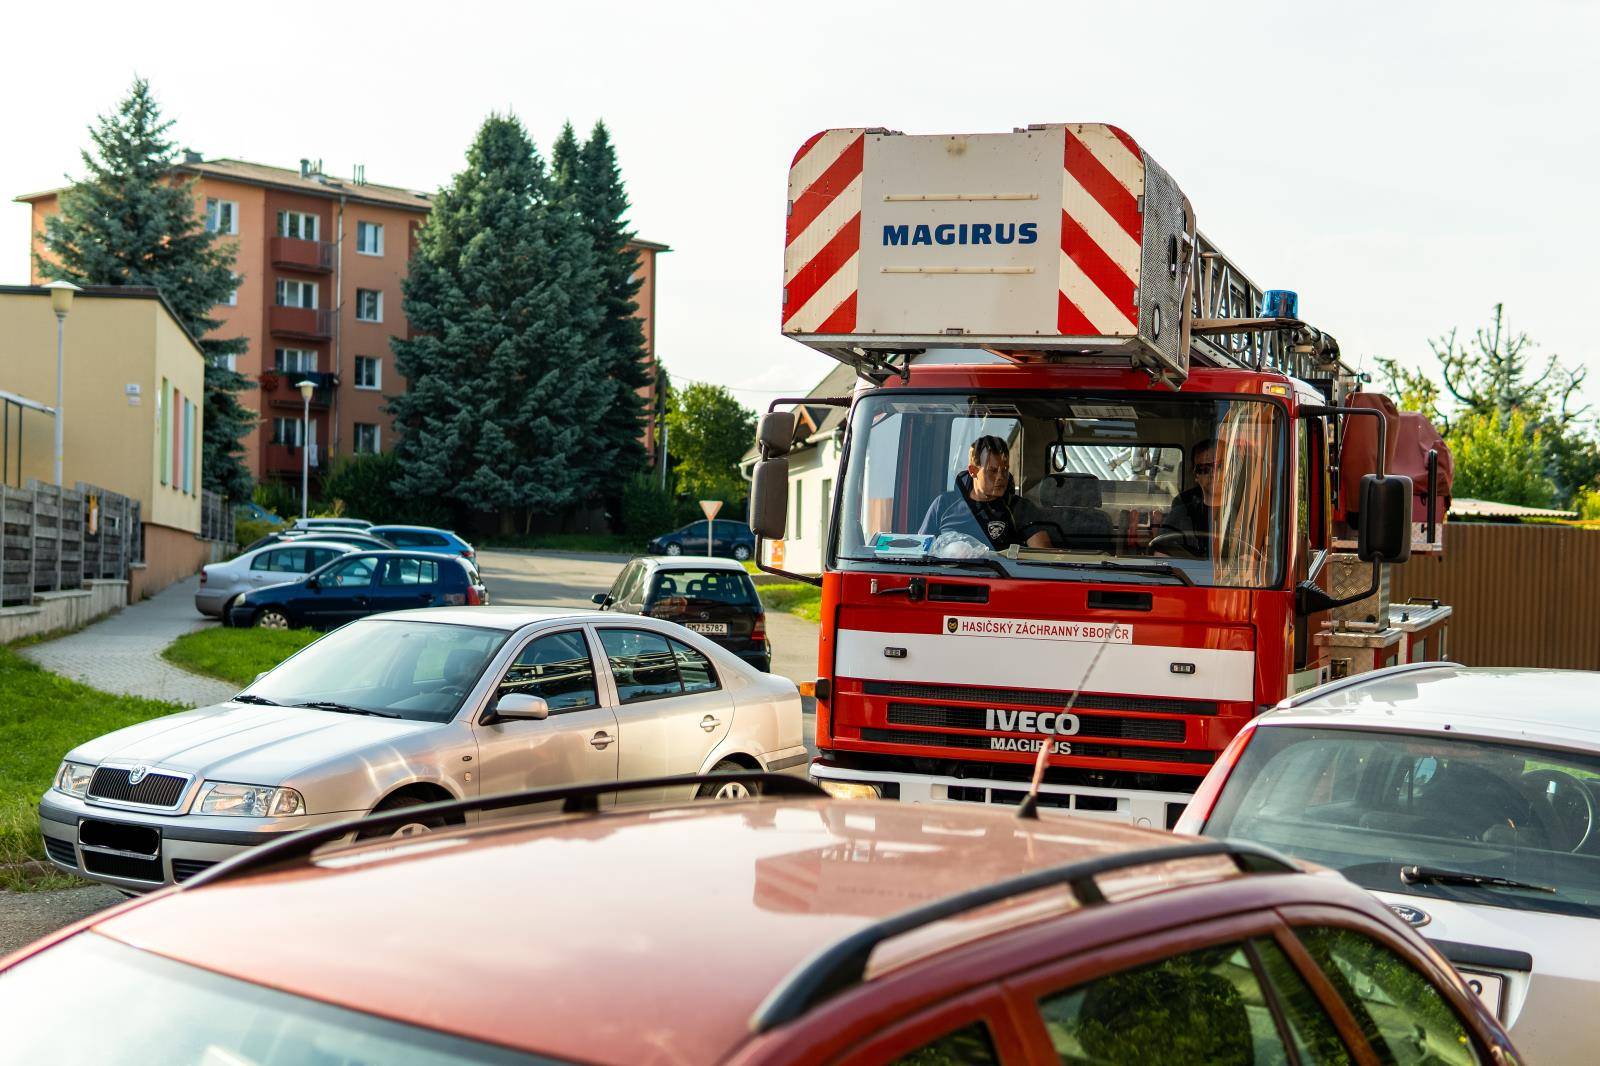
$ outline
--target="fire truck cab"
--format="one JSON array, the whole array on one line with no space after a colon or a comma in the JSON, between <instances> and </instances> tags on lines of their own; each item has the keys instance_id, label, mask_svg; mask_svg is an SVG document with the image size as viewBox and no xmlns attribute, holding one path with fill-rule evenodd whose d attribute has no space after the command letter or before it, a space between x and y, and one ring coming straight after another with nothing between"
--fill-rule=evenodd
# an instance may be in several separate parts
<instances>
[{"instance_id":1,"label":"fire truck cab","mask_svg":"<svg viewBox=\"0 0 1600 1066\"><path fill-rule=\"evenodd\" d=\"M1391 403L1365 392L1331 336L1299 319L1296 294L1259 289L1196 229L1194 210L1170 177L1126 134L1110 125L1037 125L1005 134L913 136L872 129L826 130L803 145L790 171L783 332L856 368L853 395L823 400L850 408L822 575L794 576L823 586L814 778L832 791L922 801L1018 803L1042 747L1051 748L1040 805L1170 828L1200 780L1244 722L1290 694L1341 673L1403 660L1417 646L1443 657L1448 606L1414 605L1402 630L1388 616L1385 568L1440 544L1434 522L1441 489L1390 471L1400 426ZM776 401L761 425L750 512L764 568L777 573L769 543L784 535L794 399Z\"/></svg>"}]
</instances>

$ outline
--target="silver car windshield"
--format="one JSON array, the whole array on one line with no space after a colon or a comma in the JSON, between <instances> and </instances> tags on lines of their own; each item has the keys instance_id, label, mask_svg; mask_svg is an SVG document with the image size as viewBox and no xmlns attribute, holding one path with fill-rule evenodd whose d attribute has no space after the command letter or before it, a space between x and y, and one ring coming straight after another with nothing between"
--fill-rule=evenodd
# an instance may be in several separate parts
<instances>
[{"instance_id":1,"label":"silver car windshield","mask_svg":"<svg viewBox=\"0 0 1600 1066\"><path fill-rule=\"evenodd\" d=\"M1282 581L1285 526L1286 417L1278 405L1257 398L1184 396L1167 393L933 392L894 389L860 398L853 411L833 558L840 570L870 570L911 566L988 570L1005 576L1061 580L1106 579L1107 571L1120 571L1116 579L1236 587L1275 587Z\"/></svg>"},{"instance_id":2,"label":"silver car windshield","mask_svg":"<svg viewBox=\"0 0 1600 1066\"><path fill-rule=\"evenodd\" d=\"M419 621L370 619L353 622L314 642L246 689L244 695L283 705L337 704L344 708L421 721L444 722L452 719L494 655L510 635L503 630Z\"/></svg>"},{"instance_id":3,"label":"silver car windshield","mask_svg":"<svg viewBox=\"0 0 1600 1066\"><path fill-rule=\"evenodd\" d=\"M1600 918L1600 757L1542 748L1385 732L1280 726L1259 728L1247 746L1204 830L1207 836L1247 839L1335 869L1367 889L1530 910Z\"/></svg>"},{"instance_id":4,"label":"silver car windshield","mask_svg":"<svg viewBox=\"0 0 1600 1066\"><path fill-rule=\"evenodd\" d=\"M4 975L5 994L0 997L0 1024L7 1033L6 1061L33 1063L62 1061L62 1033L72 1033L70 1060L105 1066L143 1066L152 1062L181 1066L301 1066L308 1063L371 1064L404 1062L410 1066L503 1066L556 1063L552 1059L491 1046L303 998L173 961L85 932L20 963ZM93 1027L80 1024L84 1016L96 1018Z\"/></svg>"}]
</instances>

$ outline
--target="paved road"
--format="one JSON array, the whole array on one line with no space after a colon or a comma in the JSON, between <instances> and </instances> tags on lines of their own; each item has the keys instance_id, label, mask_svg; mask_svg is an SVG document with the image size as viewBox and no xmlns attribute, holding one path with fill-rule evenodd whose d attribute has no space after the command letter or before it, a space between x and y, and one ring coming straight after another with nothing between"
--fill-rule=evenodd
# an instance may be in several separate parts
<instances>
[{"instance_id":1,"label":"paved road","mask_svg":"<svg viewBox=\"0 0 1600 1066\"><path fill-rule=\"evenodd\" d=\"M199 578L193 577L177 583L148 600L130 606L69 636L19 649L22 655L48 670L104 691L170 701L189 707L220 703L238 691L236 686L192 674L166 662L159 653L180 635L216 623L200 615L192 605Z\"/></svg>"}]
</instances>

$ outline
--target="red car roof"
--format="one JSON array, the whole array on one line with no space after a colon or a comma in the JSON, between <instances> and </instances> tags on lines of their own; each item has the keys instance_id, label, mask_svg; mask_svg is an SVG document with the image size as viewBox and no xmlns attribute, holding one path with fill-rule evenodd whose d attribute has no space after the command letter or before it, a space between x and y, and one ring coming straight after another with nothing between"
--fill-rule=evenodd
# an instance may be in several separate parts
<instances>
[{"instance_id":1,"label":"red car roof","mask_svg":"<svg viewBox=\"0 0 1600 1066\"><path fill-rule=\"evenodd\" d=\"M1008 811L842 801L769 799L486 827L323 856L307 864L180 892L105 918L94 930L130 945L248 981L484 1041L589 1061L690 1063L720 1059L750 1037L748 1021L758 1005L799 963L829 941L923 902L1046 866L1173 843L1167 834L1086 819L1019 821ZM945 937L994 927L993 909L945 923Z\"/></svg>"}]
</instances>

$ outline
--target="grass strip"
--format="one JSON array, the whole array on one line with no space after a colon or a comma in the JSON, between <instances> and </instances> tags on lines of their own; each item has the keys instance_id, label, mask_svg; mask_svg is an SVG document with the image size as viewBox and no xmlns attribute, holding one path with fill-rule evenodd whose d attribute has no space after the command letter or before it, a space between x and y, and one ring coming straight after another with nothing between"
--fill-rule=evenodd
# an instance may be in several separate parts
<instances>
[{"instance_id":1,"label":"grass strip","mask_svg":"<svg viewBox=\"0 0 1600 1066\"><path fill-rule=\"evenodd\" d=\"M186 670L242 686L250 684L258 674L272 668L322 635L311 629L275 630L255 628L242 629L213 627L182 635L161 653L164 659Z\"/></svg>"},{"instance_id":2,"label":"grass strip","mask_svg":"<svg viewBox=\"0 0 1600 1066\"><path fill-rule=\"evenodd\" d=\"M758 584L757 590L764 605L769 611L784 611L814 623L820 623L821 603L821 588L802 583Z\"/></svg>"},{"instance_id":3,"label":"grass strip","mask_svg":"<svg viewBox=\"0 0 1600 1066\"><path fill-rule=\"evenodd\" d=\"M46 671L0 645L0 889L21 890L65 887L81 881L55 872L41 873L16 866L31 859L44 859L43 843L38 830L37 803L52 781L62 757L75 746L113 730L184 709L173 703L105 693Z\"/></svg>"}]
</instances>

